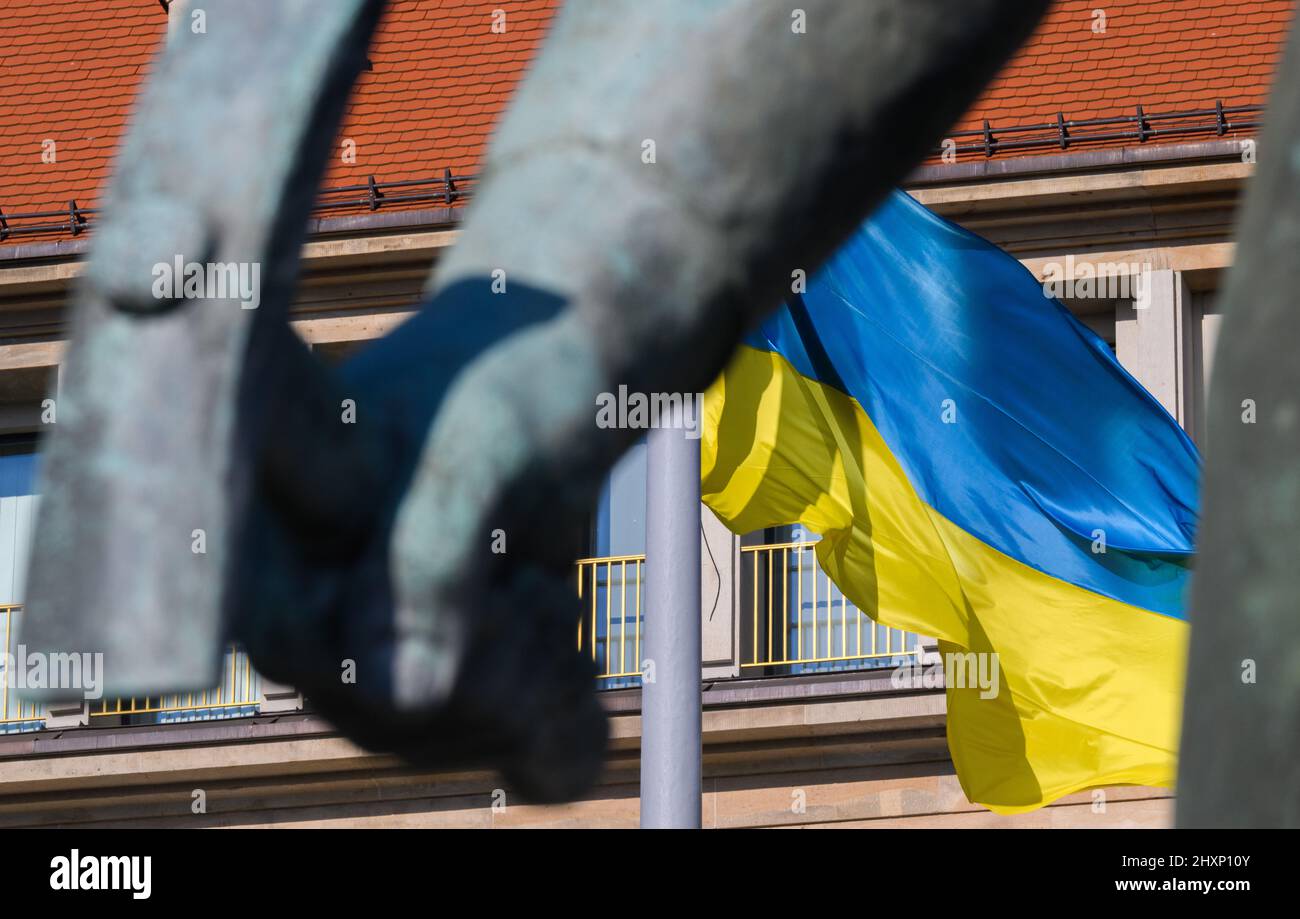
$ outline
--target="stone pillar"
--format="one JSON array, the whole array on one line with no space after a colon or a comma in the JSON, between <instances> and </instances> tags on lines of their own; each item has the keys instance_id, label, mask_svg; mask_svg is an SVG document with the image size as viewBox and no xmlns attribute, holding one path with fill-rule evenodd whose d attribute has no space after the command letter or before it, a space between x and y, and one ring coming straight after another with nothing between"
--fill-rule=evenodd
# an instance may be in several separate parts
<instances>
[{"instance_id":1,"label":"stone pillar","mask_svg":"<svg viewBox=\"0 0 1300 919\"><path fill-rule=\"evenodd\" d=\"M44 727L49 730L56 730L88 726L89 720L89 704L84 701L70 703L66 702L46 705L45 711Z\"/></svg>"},{"instance_id":2,"label":"stone pillar","mask_svg":"<svg viewBox=\"0 0 1300 919\"><path fill-rule=\"evenodd\" d=\"M1193 436L1193 410L1196 382L1191 358L1193 341L1192 299L1181 272L1163 269L1143 272L1141 296L1123 303L1116 309L1116 353L1121 364L1156 397L1171 415Z\"/></svg>"},{"instance_id":3,"label":"stone pillar","mask_svg":"<svg viewBox=\"0 0 1300 919\"><path fill-rule=\"evenodd\" d=\"M739 595L740 539L725 526L709 508L701 507L701 613L703 676L705 680L731 678L739 675L739 639L737 609Z\"/></svg>"},{"instance_id":4,"label":"stone pillar","mask_svg":"<svg viewBox=\"0 0 1300 919\"><path fill-rule=\"evenodd\" d=\"M277 683L259 674L260 697L259 714L274 714L300 711L303 707L303 698L300 692L294 688L286 685Z\"/></svg>"},{"instance_id":5,"label":"stone pillar","mask_svg":"<svg viewBox=\"0 0 1300 919\"><path fill-rule=\"evenodd\" d=\"M1214 358L1222 316L1215 301L1217 293L1201 293L1194 296L1196 307L1193 313L1199 325L1199 339L1196 343L1199 348L1197 366L1197 381L1198 387L1194 418L1195 436L1199 445L1204 446L1208 431L1207 401Z\"/></svg>"}]
</instances>

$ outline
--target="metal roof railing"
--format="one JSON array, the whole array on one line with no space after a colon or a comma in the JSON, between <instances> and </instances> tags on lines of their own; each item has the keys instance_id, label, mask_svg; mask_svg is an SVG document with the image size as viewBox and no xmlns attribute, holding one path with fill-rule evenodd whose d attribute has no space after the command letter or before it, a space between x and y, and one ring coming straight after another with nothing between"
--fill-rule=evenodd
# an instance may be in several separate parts
<instances>
[{"instance_id":1,"label":"metal roof railing","mask_svg":"<svg viewBox=\"0 0 1300 919\"><path fill-rule=\"evenodd\" d=\"M422 203L439 204L448 208L471 197L478 174L455 174L448 167L437 177L382 182L369 175L366 183L322 189L312 209L313 216L324 216L333 211L362 208L372 211L388 206ZM0 242L16 237L70 234L75 237L90 228L91 219L99 213L100 208L82 208L72 199L64 209L15 213L6 213L0 205ZM30 224L13 225L13 221L36 221Z\"/></svg>"},{"instance_id":2,"label":"metal roof railing","mask_svg":"<svg viewBox=\"0 0 1300 919\"><path fill-rule=\"evenodd\" d=\"M1167 113L1149 113L1139 104L1133 114L1093 119L1068 119L1059 111L1054 121L995 127L986 118L981 128L950 132L943 142L930 150L931 155L982 153L986 159L1003 153L1050 148L1067 150L1076 145L1127 140L1142 143L1197 134L1223 136L1231 131L1260 128L1263 105L1224 106L1221 99L1212 107ZM373 211L386 207L421 203L438 204L448 208L471 197L478 174L454 174L449 167L436 177L381 182L369 175L365 183L323 189L311 211L317 216L360 207ZM88 229L99 208L81 208L73 199L62 209L7 214L0 204L0 242L17 237L33 237L68 234L75 237ZM14 225L14 221L33 223Z\"/></svg>"},{"instance_id":3,"label":"metal roof railing","mask_svg":"<svg viewBox=\"0 0 1300 919\"><path fill-rule=\"evenodd\" d=\"M984 120L982 128L951 132L943 143L932 148L931 156L941 156L947 143L951 142L948 152L957 154L979 152L987 158L1004 152L1048 148L1069 149L1072 145L1123 140L1147 141L1197 134L1224 135L1230 131L1259 128L1262 123L1258 119L1233 117L1256 115L1265 111L1262 105L1225 106L1219 99L1213 107L1168 113L1147 113L1142 105L1137 105L1133 114L1102 118L1071 120L1059 111L1053 121L994 128L988 119ZM976 138L963 143L961 138Z\"/></svg>"}]
</instances>

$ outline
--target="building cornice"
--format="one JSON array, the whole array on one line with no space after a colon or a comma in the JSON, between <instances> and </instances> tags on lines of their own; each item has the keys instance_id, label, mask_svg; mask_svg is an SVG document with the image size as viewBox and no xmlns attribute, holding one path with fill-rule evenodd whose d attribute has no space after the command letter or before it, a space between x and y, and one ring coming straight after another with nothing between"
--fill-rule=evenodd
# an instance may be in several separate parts
<instances>
[{"instance_id":1,"label":"building cornice","mask_svg":"<svg viewBox=\"0 0 1300 919\"><path fill-rule=\"evenodd\" d=\"M1069 254L1097 260L1143 263L1185 271L1193 288L1214 289L1220 272L1232 262L1231 229L1241 190L1255 166L1243 161L1241 140L1217 140L925 166L913 173L905 187L920 202L1015 254L1034 273ZM322 345L378 337L408 317L420 299L435 261L460 232L448 223L458 218L461 208L432 208L313 218L304 248L301 281L291 313L296 328L309 342ZM0 246L0 370L52 366L59 361L64 334L63 311L71 284L81 275L88 237L73 240Z\"/></svg>"},{"instance_id":2,"label":"building cornice","mask_svg":"<svg viewBox=\"0 0 1300 919\"><path fill-rule=\"evenodd\" d=\"M980 182L1012 177L1055 175L1082 172L1127 170L1137 167L1150 167L1159 165L1240 161L1253 138L1221 139L1190 143L1132 146L1021 157L956 162L949 164L926 164L915 170L904 183L911 189L931 185L949 185L965 182Z\"/></svg>"},{"instance_id":3,"label":"building cornice","mask_svg":"<svg viewBox=\"0 0 1300 919\"><path fill-rule=\"evenodd\" d=\"M66 728L0 737L0 827L87 820L84 811L104 807L103 820L155 810L155 814L186 814L192 788L202 788L212 795L240 795L253 786L275 787L281 806L300 784L392 783L417 787L420 794L487 794L499 781L491 773L467 767L433 771L412 768L393 756L366 752L337 734L327 722L308 711L278 715L180 724ZM733 775L822 761L831 749L870 750L869 759L882 765L923 764L950 772L944 729L945 697L942 688L900 690L892 685L889 670L829 675L704 683L704 757L707 775ZM604 787L624 783L636 774L640 745L640 691L633 689L601 693L610 718L610 757Z\"/></svg>"}]
</instances>

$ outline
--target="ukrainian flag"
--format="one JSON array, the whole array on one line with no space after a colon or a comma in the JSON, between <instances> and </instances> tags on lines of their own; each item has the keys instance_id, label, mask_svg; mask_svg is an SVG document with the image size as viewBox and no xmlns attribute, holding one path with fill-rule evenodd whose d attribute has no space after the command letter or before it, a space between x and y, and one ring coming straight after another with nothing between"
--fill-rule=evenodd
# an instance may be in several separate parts
<instances>
[{"instance_id":1,"label":"ukrainian flag","mask_svg":"<svg viewBox=\"0 0 1300 919\"><path fill-rule=\"evenodd\" d=\"M1197 512L1198 451L1174 420L1120 365L1106 344L1074 318L1011 256L896 192L807 285L744 343L706 397L702 466L703 499L735 533L797 522L822 536L815 551L822 567L851 601L881 624L938 637L941 651L996 653L1000 691L986 700L978 687L948 687L948 743L967 798L1004 814L1029 810L1086 787L1125 783L1173 786L1187 637L1185 602Z\"/></svg>"}]
</instances>

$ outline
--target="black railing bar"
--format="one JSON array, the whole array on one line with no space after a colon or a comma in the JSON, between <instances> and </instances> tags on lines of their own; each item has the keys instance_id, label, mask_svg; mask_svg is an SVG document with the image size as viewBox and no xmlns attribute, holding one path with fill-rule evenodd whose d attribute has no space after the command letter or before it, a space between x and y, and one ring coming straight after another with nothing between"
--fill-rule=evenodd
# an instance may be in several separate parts
<instances>
[{"instance_id":1,"label":"black railing bar","mask_svg":"<svg viewBox=\"0 0 1300 919\"><path fill-rule=\"evenodd\" d=\"M441 188L445 188L445 178L439 177L434 179L420 179L385 182L376 182L375 187L380 190L425 185L435 186ZM66 217L68 212L67 207L56 210L25 212L7 212L3 214L5 221L14 220ZM321 196L368 190L369 185L341 186L322 190ZM452 176L453 182L457 184L457 196L468 194L469 190L460 188L460 183L472 183L478 179L478 175ZM81 216L96 216L100 209L96 207L90 208L78 206L77 211ZM335 203L329 200L320 200L318 206L328 206ZM430 196L441 197L443 192L429 192ZM401 198L385 196L386 201L401 200Z\"/></svg>"},{"instance_id":2,"label":"black railing bar","mask_svg":"<svg viewBox=\"0 0 1300 919\"><path fill-rule=\"evenodd\" d=\"M358 204L368 206L372 203L372 198L368 195L364 197L318 199L312 206L313 210ZM383 204L398 201L411 200L411 195L400 195L378 194L373 200L382 206ZM412 193L419 196L445 198L446 192L442 190L432 190ZM468 197L472 192L473 188L463 189L458 186L453 186L454 197Z\"/></svg>"},{"instance_id":3,"label":"black railing bar","mask_svg":"<svg viewBox=\"0 0 1300 919\"><path fill-rule=\"evenodd\" d=\"M446 175L438 177L384 182L377 182L373 185L377 190L429 186L439 189L420 195L382 196L384 203L445 199L447 180ZM68 224L66 219L62 223L45 226L21 228L12 226L8 221L19 220L34 220L69 217L70 209L66 207L56 210L3 213L6 234L35 230L51 230L67 229ZM316 210L349 206L366 206L370 199L349 199L340 201L325 197L349 192L366 191L370 189L369 183L323 189L311 210ZM472 184L478 180L478 174L451 175L455 199L466 198L472 194L472 188L465 188L461 183ZM96 207L88 208L77 206L75 212L81 219L98 215L100 209Z\"/></svg>"},{"instance_id":4,"label":"black railing bar","mask_svg":"<svg viewBox=\"0 0 1300 919\"><path fill-rule=\"evenodd\" d=\"M997 151L1060 146L1060 136L1054 135L1050 137L1011 140L993 139L991 147ZM1083 143L1138 138L1138 130L1121 132L1107 132L1088 134L1069 134L1067 140L1072 147ZM1144 133L1146 138L1178 136L1187 134L1212 132L1216 130L1215 125L1190 125L1159 129L1147 128ZM953 145L954 152L985 151L986 147L984 141ZM1226 130L1234 130L1261 127L1263 122L1226 123ZM933 155L937 155L941 148L935 148Z\"/></svg>"},{"instance_id":5,"label":"black railing bar","mask_svg":"<svg viewBox=\"0 0 1300 919\"><path fill-rule=\"evenodd\" d=\"M66 222L19 227L10 227L4 231L4 237L9 238L24 235L41 235L53 233L67 233L69 228ZM80 229L88 229L90 224L82 224Z\"/></svg>"},{"instance_id":6,"label":"black railing bar","mask_svg":"<svg viewBox=\"0 0 1300 919\"><path fill-rule=\"evenodd\" d=\"M424 179L396 180L387 182L376 181L373 186L380 190L392 188L408 187L424 185L444 186L446 181L444 175L436 178ZM321 190L321 195L366 191L371 187L369 183L334 187ZM476 181L479 177L475 174L462 176L453 175L452 179L455 183Z\"/></svg>"},{"instance_id":7,"label":"black railing bar","mask_svg":"<svg viewBox=\"0 0 1300 919\"><path fill-rule=\"evenodd\" d=\"M984 140L990 135L1005 136L1010 134L1041 133L1051 132L1053 141L1058 135L1061 124L1071 131L1071 137L1088 135L1074 133L1074 129L1125 124L1136 124L1135 131L1143 125L1150 126L1153 121L1170 121L1175 119L1157 119L1150 115L1144 115L1141 121L1136 115L1128 118L1112 120L1103 125L1065 120L1061 123L1052 122L1036 129L1001 129L991 126L987 132L983 128L976 130L952 132L947 139L970 137L980 138L980 146L984 146ZM1194 121L1190 126L1210 131L1216 130L1221 123L1216 117L1207 119ZM1223 122L1232 125L1225 117ZM1225 115L1229 114L1225 108Z\"/></svg>"},{"instance_id":8,"label":"black railing bar","mask_svg":"<svg viewBox=\"0 0 1300 919\"><path fill-rule=\"evenodd\" d=\"M446 196L441 192L427 192L406 195L384 196L379 200L380 204L407 203L425 201L444 201ZM324 201L313 205L313 212L317 211L350 207L370 207L370 198L355 198L351 199ZM457 189L455 193L456 200L465 199L472 197L472 190L462 191Z\"/></svg>"},{"instance_id":9,"label":"black railing bar","mask_svg":"<svg viewBox=\"0 0 1300 919\"><path fill-rule=\"evenodd\" d=\"M15 227L7 222L12 215L4 214L6 225L3 231L5 238L20 235L34 235L69 232L69 224L66 219L60 222ZM445 202L445 195L441 192L424 193L385 197L381 200L386 203ZM369 203L367 198L340 201L322 202L313 206L313 212L351 207L366 207ZM456 190L456 200L468 199L472 197L472 192ZM79 230L90 229L91 225L88 220L82 219L78 224ZM54 212L41 215L46 217L65 216L67 212ZM83 219L90 211L78 209L78 213Z\"/></svg>"},{"instance_id":10,"label":"black railing bar","mask_svg":"<svg viewBox=\"0 0 1300 919\"><path fill-rule=\"evenodd\" d=\"M1143 120L1147 122L1180 119L1203 118L1213 121L1221 111L1225 114L1235 114L1264 111L1265 107L1261 105L1245 105L1247 106L1217 107L1179 112L1159 113L1144 113ZM1067 128L1082 127L1091 127L1138 122L1138 116L1135 114L1092 119L1068 119L1064 121ZM1047 122L1002 127L995 124L990 124L991 131L998 134L1021 133L1036 131L1057 131L1058 121ZM950 132L948 138L985 135L985 129L982 127Z\"/></svg>"},{"instance_id":11,"label":"black railing bar","mask_svg":"<svg viewBox=\"0 0 1300 919\"><path fill-rule=\"evenodd\" d=\"M3 216L8 220L17 219L35 219L55 217L65 217L69 214L66 207L58 210L38 212L16 213L7 213ZM78 207L77 212L82 215L92 215L96 213L98 209L94 208L82 208Z\"/></svg>"}]
</instances>

